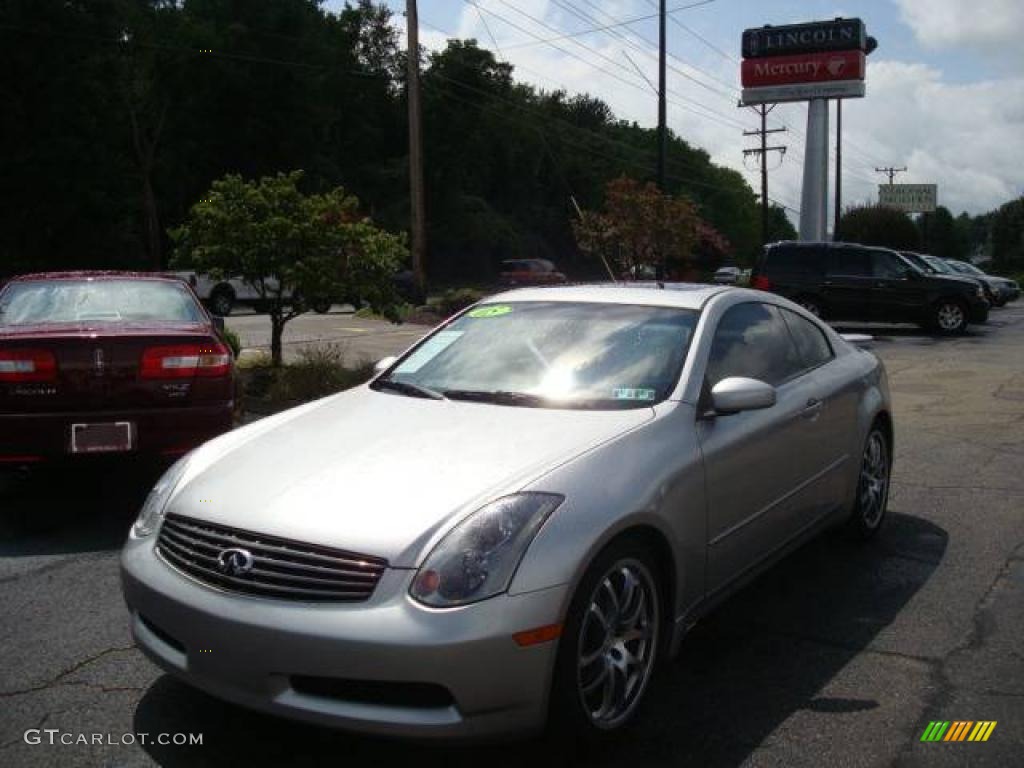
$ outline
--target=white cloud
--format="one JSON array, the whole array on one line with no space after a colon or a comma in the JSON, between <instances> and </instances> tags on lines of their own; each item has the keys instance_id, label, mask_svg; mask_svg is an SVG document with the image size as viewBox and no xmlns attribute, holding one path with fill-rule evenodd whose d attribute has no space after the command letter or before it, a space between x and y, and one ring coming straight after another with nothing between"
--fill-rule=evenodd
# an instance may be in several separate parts
<instances>
[{"instance_id":1,"label":"white cloud","mask_svg":"<svg viewBox=\"0 0 1024 768\"><path fill-rule=\"evenodd\" d=\"M1005 44L1019 51L1020 40L1024 34L1024 3L1020 0L896 0L904 20L912 29L919 42L928 47L937 48L965 45L980 47Z\"/></svg>"}]
</instances>

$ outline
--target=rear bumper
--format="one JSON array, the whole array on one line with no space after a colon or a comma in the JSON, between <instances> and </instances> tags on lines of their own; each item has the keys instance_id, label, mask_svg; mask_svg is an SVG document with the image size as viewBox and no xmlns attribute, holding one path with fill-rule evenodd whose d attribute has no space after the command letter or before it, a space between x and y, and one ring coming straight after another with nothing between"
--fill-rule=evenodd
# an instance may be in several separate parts
<instances>
[{"instance_id":1,"label":"rear bumper","mask_svg":"<svg viewBox=\"0 0 1024 768\"><path fill-rule=\"evenodd\" d=\"M128 421L136 425L136 446L128 455L171 456L185 453L198 445L231 429L233 425L233 404L229 402L210 405L155 409L82 412L0 414L0 464L52 462L64 459L76 460L83 456L70 453L70 430L73 423Z\"/></svg>"}]
</instances>

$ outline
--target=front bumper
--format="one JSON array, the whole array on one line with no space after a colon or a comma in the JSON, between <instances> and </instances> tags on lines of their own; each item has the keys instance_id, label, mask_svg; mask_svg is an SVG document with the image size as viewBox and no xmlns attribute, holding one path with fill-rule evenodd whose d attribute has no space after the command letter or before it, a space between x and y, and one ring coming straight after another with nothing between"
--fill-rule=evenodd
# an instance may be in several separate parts
<instances>
[{"instance_id":1,"label":"front bumper","mask_svg":"<svg viewBox=\"0 0 1024 768\"><path fill-rule=\"evenodd\" d=\"M560 622L567 589L558 587L515 596L503 595L471 605L447 610L427 609L406 594L414 571L387 568L370 600L354 604L325 604L261 598L226 592L201 584L168 565L155 551L156 536L128 540L122 556L122 581L136 643L156 663L179 678L222 699L276 715L361 732L417 738L485 738L532 732L543 728L557 644L552 642L520 648L513 639L513 633ZM359 695L310 693L296 678L355 683L344 690L362 687ZM448 700L417 697L412 691L426 688L448 692ZM372 698L385 685L391 693L385 698Z\"/></svg>"},{"instance_id":2,"label":"front bumper","mask_svg":"<svg viewBox=\"0 0 1024 768\"><path fill-rule=\"evenodd\" d=\"M204 442L233 428L233 404L229 402L200 406L83 412L34 413L30 412L0 414L0 463L18 458L28 462L46 462L92 454L70 454L70 433L72 423L86 423L128 421L136 426L136 448L129 453L155 456L183 454Z\"/></svg>"},{"instance_id":3,"label":"front bumper","mask_svg":"<svg viewBox=\"0 0 1024 768\"><path fill-rule=\"evenodd\" d=\"M976 299L968 304L968 316L971 323L985 323L989 317L990 305L987 300L980 299Z\"/></svg>"}]
</instances>

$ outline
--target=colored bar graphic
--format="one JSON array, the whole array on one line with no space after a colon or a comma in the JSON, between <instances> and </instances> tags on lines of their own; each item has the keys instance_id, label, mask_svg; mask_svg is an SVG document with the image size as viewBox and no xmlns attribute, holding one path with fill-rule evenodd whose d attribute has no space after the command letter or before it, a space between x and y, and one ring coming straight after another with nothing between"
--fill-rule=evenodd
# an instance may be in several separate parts
<instances>
[{"instance_id":1,"label":"colored bar graphic","mask_svg":"<svg viewBox=\"0 0 1024 768\"><path fill-rule=\"evenodd\" d=\"M988 741L998 721L930 721L921 736L920 741L925 742L961 742L965 741L978 742Z\"/></svg>"}]
</instances>

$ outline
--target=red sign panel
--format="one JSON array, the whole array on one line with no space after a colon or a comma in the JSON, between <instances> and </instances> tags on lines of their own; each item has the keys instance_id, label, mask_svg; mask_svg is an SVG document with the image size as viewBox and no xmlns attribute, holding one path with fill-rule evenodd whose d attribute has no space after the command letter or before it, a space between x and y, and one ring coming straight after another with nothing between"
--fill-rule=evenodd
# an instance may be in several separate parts
<instances>
[{"instance_id":1,"label":"red sign panel","mask_svg":"<svg viewBox=\"0 0 1024 768\"><path fill-rule=\"evenodd\" d=\"M746 59L742 63L742 85L746 88L779 85L836 81L863 80L865 76L865 53L856 49L824 53Z\"/></svg>"}]
</instances>

